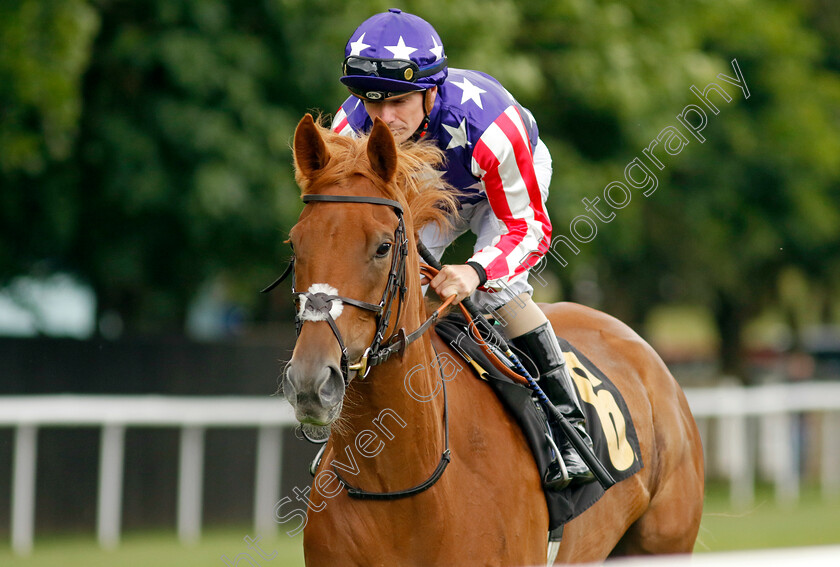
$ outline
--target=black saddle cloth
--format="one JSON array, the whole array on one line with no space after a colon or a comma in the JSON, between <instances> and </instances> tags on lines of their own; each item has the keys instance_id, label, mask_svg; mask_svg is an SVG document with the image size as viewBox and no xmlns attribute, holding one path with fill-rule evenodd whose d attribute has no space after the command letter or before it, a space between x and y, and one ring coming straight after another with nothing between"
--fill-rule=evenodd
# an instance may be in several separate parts
<instances>
[{"instance_id":1,"label":"black saddle cloth","mask_svg":"<svg viewBox=\"0 0 840 567\"><path fill-rule=\"evenodd\" d=\"M626 403L615 385L593 364L567 341L558 337L558 341L565 356L586 417L586 428L592 438L594 452L617 482L625 480L643 468L638 440ZM507 378L491 364L481 349L470 337L464 318L459 315L449 315L434 327L439 336L461 355L465 353L488 371L487 380L506 408L519 424L527 439L542 479L553 457L551 448L545 438L545 416L530 389ZM563 525L584 512L602 497L606 491L596 482L571 486L561 491L543 490L549 513L549 529L551 541L559 541Z\"/></svg>"}]
</instances>

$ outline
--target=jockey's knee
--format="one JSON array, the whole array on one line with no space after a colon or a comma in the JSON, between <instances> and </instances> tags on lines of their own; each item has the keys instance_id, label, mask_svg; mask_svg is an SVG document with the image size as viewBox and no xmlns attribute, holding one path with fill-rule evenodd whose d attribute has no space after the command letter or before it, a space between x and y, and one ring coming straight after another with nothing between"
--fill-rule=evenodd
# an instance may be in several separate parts
<instances>
[{"instance_id":1,"label":"jockey's knee","mask_svg":"<svg viewBox=\"0 0 840 567\"><path fill-rule=\"evenodd\" d=\"M502 330L507 339L511 339L522 335L535 329L547 321L546 316L533 300L532 296L530 292L523 292L510 301L499 308L498 312L504 321L502 324Z\"/></svg>"}]
</instances>

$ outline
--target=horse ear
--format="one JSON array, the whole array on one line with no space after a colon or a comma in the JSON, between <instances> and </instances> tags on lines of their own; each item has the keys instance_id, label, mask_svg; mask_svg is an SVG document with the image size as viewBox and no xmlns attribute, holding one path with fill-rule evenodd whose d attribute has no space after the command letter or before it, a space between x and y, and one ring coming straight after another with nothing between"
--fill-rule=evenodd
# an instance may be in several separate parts
<instances>
[{"instance_id":1,"label":"horse ear","mask_svg":"<svg viewBox=\"0 0 840 567\"><path fill-rule=\"evenodd\" d=\"M299 171L305 178L310 180L329 163L330 154L311 114L306 114L300 121L296 129L294 137L294 153L295 163Z\"/></svg>"},{"instance_id":2,"label":"horse ear","mask_svg":"<svg viewBox=\"0 0 840 567\"><path fill-rule=\"evenodd\" d=\"M386 183L391 181L396 171L397 165L397 153L395 140L390 130L383 120L377 117L374 121L374 124L370 134L367 146L367 154L370 162L373 169Z\"/></svg>"}]
</instances>

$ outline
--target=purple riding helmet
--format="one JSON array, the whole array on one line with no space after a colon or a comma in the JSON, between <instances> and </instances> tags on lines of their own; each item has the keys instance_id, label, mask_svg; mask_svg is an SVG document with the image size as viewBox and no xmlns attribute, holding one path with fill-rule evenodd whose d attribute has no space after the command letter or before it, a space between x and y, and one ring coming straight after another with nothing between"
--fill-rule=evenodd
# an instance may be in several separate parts
<instances>
[{"instance_id":1,"label":"purple riding helmet","mask_svg":"<svg viewBox=\"0 0 840 567\"><path fill-rule=\"evenodd\" d=\"M388 12L375 15L362 23L352 35L346 46L341 81L356 96L364 100L376 102L414 91L422 91L443 84L448 74L447 61L439 35L431 25L420 17L391 8Z\"/></svg>"}]
</instances>

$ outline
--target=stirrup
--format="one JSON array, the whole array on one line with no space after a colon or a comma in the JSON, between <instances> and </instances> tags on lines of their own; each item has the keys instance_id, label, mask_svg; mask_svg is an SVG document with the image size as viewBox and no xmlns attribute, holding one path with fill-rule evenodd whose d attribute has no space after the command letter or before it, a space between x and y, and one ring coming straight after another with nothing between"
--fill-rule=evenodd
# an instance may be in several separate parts
<instances>
[{"instance_id":1,"label":"stirrup","mask_svg":"<svg viewBox=\"0 0 840 567\"><path fill-rule=\"evenodd\" d=\"M550 433L546 433L545 437L554 452L555 458L549 465L542 480L544 488L555 491L561 491L570 485L572 481L567 468L560 452Z\"/></svg>"}]
</instances>

